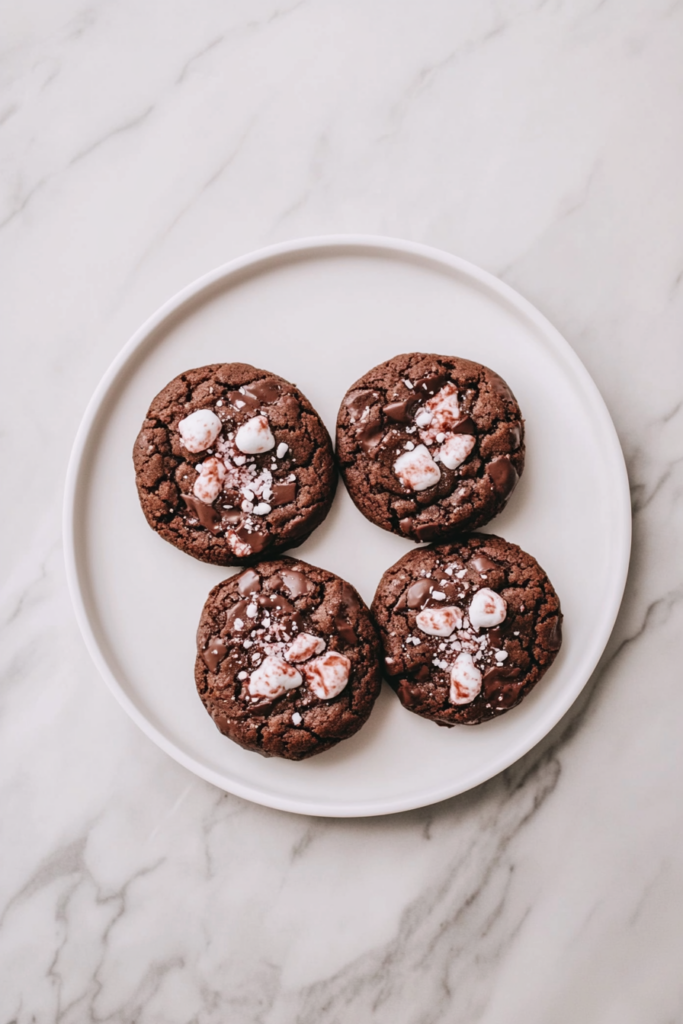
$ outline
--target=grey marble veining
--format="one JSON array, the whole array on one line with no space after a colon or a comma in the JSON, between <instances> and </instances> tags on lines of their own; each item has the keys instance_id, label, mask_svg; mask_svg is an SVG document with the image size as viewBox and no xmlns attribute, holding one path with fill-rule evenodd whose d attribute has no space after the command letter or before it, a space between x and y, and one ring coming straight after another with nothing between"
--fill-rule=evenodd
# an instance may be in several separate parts
<instances>
[{"instance_id":1,"label":"grey marble veining","mask_svg":"<svg viewBox=\"0 0 683 1024\"><path fill-rule=\"evenodd\" d=\"M683 1019L683 858L680 634L683 626L683 372L682 3L669 0L461 2L175 0L163 5L57 2L5 6L0 107L3 401L0 406L3 470L0 729L2 850L0 881L0 1024L131 1024L340 1024L365 1020L406 1024L675 1024ZM66 594L60 537L62 482L71 441L90 392L131 331L177 288L232 256L287 237L347 231L391 234L440 246L496 272L540 307L576 349L604 394L623 443L632 485L635 547L624 605L604 658L579 702L541 745L497 779L445 804L389 818L353 821L300 818L250 805L192 777L146 740L111 699L83 648Z\"/></svg>"}]
</instances>

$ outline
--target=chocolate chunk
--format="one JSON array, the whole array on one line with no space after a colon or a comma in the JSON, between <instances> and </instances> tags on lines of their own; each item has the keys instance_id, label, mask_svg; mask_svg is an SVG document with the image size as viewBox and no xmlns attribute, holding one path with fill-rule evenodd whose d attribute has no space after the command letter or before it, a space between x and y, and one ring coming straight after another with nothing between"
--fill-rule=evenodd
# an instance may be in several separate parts
<instances>
[{"instance_id":1,"label":"chocolate chunk","mask_svg":"<svg viewBox=\"0 0 683 1024\"><path fill-rule=\"evenodd\" d=\"M448 383L448 378L442 374L427 375L414 383L415 392L421 398L427 398L432 397Z\"/></svg>"},{"instance_id":2,"label":"chocolate chunk","mask_svg":"<svg viewBox=\"0 0 683 1024\"><path fill-rule=\"evenodd\" d=\"M342 608L349 618L360 609L361 604L353 588L348 583L344 582L341 589L340 604L340 611L336 614L334 619L335 627L340 637L348 644L355 647L359 641L353 628L341 612Z\"/></svg>"},{"instance_id":3,"label":"chocolate chunk","mask_svg":"<svg viewBox=\"0 0 683 1024\"><path fill-rule=\"evenodd\" d=\"M282 620L283 629L292 637L296 637L297 633L305 631L304 620L302 614L296 611Z\"/></svg>"},{"instance_id":4,"label":"chocolate chunk","mask_svg":"<svg viewBox=\"0 0 683 1024\"><path fill-rule=\"evenodd\" d=\"M246 613L246 610L250 602L246 599L237 602L229 608L226 614L226 625L231 631L240 629L235 623L239 619L242 623L242 629L245 630L249 624L250 620Z\"/></svg>"},{"instance_id":5,"label":"chocolate chunk","mask_svg":"<svg viewBox=\"0 0 683 1024\"><path fill-rule=\"evenodd\" d=\"M508 456L503 456L492 461L487 468L487 472L491 480L494 489L499 496L507 498L514 489L519 478L517 473Z\"/></svg>"},{"instance_id":6,"label":"chocolate chunk","mask_svg":"<svg viewBox=\"0 0 683 1024\"><path fill-rule=\"evenodd\" d=\"M252 397L262 404L271 404L276 402L279 398L282 390L280 385L272 381L265 380L249 384L244 386L245 393Z\"/></svg>"},{"instance_id":7,"label":"chocolate chunk","mask_svg":"<svg viewBox=\"0 0 683 1024\"><path fill-rule=\"evenodd\" d=\"M549 633L547 642L550 649L556 651L560 649L562 642L562 625L561 616L557 616L552 621L552 626Z\"/></svg>"},{"instance_id":8,"label":"chocolate chunk","mask_svg":"<svg viewBox=\"0 0 683 1024\"><path fill-rule=\"evenodd\" d=\"M193 496L183 494L182 497L184 502L187 507L197 518L203 527L215 533L220 532L221 528L221 515L210 505L208 505Z\"/></svg>"},{"instance_id":9,"label":"chocolate chunk","mask_svg":"<svg viewBox=\"0 0 683 1024\"><path fill-rule=\"evenodd\" d=\"M396 422L404 424L412 421L414 411L420 400L419 398L414 395L404 400L390 403L383 407L383 411L387 417Z\"/></svg>"},{"instance_id":10,"label":"chocolate chunk","mask_svg":"<svg viewBox=\"0 0 683 1024\"><path fill-rule=\"evenodd\" d=\"M490 701L494 700L498 706L509 707L515 703L524 684L524 679L520 679L521 673L520 668L511 668L495 667L488 670L483 676L482 691L485 700Z\"/></svg>"},{"instance_id":11,"label":"chocolate chunk","mask_svg":"<svg viewBox=\"0 0 683 1024\"><path fill-rule=\"evenodd\" d=\"M376 391L363 391L350 398L346 399L344 403L349 412L352 424L355 424L362 419L364 414L375 406L380 400L381 396Z\"/></svg>"},{"instance_id":12,"label":"chocolate chunk","mask_svg":"<svg viewBox=\"0 0 683 1024\"><path fill-rule=\"evenodd\" d=\"M339 636L350 646L357 646L358 642L358 639L352 626L341 617L342 616L336 615L334 621L336 630Z\"/></svg>"},{"instance_id":13,"label":"chocolate chunk","mask_svg":"<svg viewBox=\"0 0 683 1024\"><path fill-rule=\"evenodd\" d=\"M249 547L251 554L257 554L264 550L268 545L271 539L268 534L254 531L250 533L245 526L241 526L235 533L236 537L245 545Z\"/></svg>"},{"instance_id":14,"label":"chocolate chunk","mask_svg":"<svg viewBox=\"0 0 683 1024\"><path fill-rule=\"evenodd\" d=\"M258 605L268 610L275 610L281 613L290 613L295 611L294 607L289 600L282 595L277 593L270 594L260 594L257 600Z\"/></svg>"},{"instance_id":15,"label":"chocolate chunk","mask_svg":"<svg viewBox=\"0 0 683 1024\"><path fill-rule=\"evenodd\" d=\"M227 647L220 638L214 638L209 641L208 647L202 653L202 657L211 672L215 672L221 661L227 652Z\"/></svg>"},{"instance_id":16,"label":"chocolate chunk","mask_svg":"<svg viewBox=\"0 0 683 1024\"><path fill-rule=\"evenodd\" d=\"M450 432L454 434L460 433L470 435L477 435L477 428L473 419L469 415L461 418L450 428Z\"/></svg>"},{"instance_id":17,"label":"chocolate chunk","mask_svg":"<svg viewBox=\"0 0 683 1024\"><path fill-rule=\"evenodd\" d=\"M295 501L297 490L297 484L294 480L293 482L277 483L272 486L272 493L268 500L268 504L272 507L278 507Z\"/></svg>"},{"instance_id":18,"label":"chocolate chunk","mask_svg":"<svg viewBox=\"0 0 683 1024\"><path fill-rule=\"evenodd\" d=\"M245 595L251 594L260 591L261 587L261 580L259 574L252 569L248 569L237 577L237 583L240 594Z\"/></svg>"},{"instance_id":19,"label":"chocolate chunk","mask_svg":"<svg viewBox=\"0 0 683 1024\"><path fill-rule=\"evenodd\" d=\"M344 582L342 586L341 597L341 602L346 610L350 612L355 612L361 607L361 603L355 591L348 583Z\"/></svg>"},{"instance_id":20,"label":"chocolate chunk","mask_svg":"<svg viewBox=\"0 0 683 1024\"><path fill-rule=\"evenodd\" d=\"M385 429L380 418L374 417L367 420L357 429L357 436L362 447L365 452L369 452L380 443L385 433Z\"/></svg>"},{"instance_id":21,"label":"chocolate chunk","mask_svg":"<svg viewBox=\"0 0 683 1024\"><path fill-rule=\"evenodd\" d=\"M256 397L248 394L237 391L230 391L228 394L228 399L231 405L240 412L255 412L259 410L261 404Z\"/></svg>"},{"instance_id":22,"label":"chocolate chunk","mask_svg":"<svg viewBox=\"0 0 683 1024\"><path fill-rule=\"evenodd\" d=\"M421 695L419 688L413 686L404 680L399 684L398 691L398 695L401 702L406 708L412 708L415 704L419 704Z\"/></svg>"},{"instance_id":23,"label":"chocolate chunk","mask_svg":"<svg viewBox=\"0 0 683 1024\"><path fill-rule=\"evenodd\" d=\"M490 647L494 649L503 650L503 634L500 628L496 626L496 627L487 628L486 632L489 640Z\"/></svg>"},{"instance_id":24,"label":"chocolate chunk","mask_svg":"<svg viewBox=\"0 0 683 1024\"><path fill-rule=\"evenodd\" d=\"M522 442L522 428L520 423L514 423L508 427L508 441L511 451L515 451L518 450Z\"/></svg>"},{"instance_id":25,"label":"chocolate chunk","mask_svg":"<svg viewBox=\"0 0 683 1024\"><path fill-rule=\"evenodd\" d=\"M429 579L420 579L409 587L406 593L406 602L408 607L413 610L423 608L426 604L431 590L434 589L434 582Z\"/></svg>"},{"instance_id":26,"label":"chocolate chunk","mask_svg":"<svg viewBox=\"0 0 683 1024\"><path fill-rule=\"evenodd\" d=\"M483 553L478 553L472 560L470 564L478 573L485 573L498 568L497 564L491 560Z\"/></svg>"},{"instance_id":27,"label":"chocolate chunk","mask_svg":"<svg viewBox=\"0 0 683 1024\"><path fill-rule=\"evenodd\" d=\"M371 450L379 444L384 433L381 411L378 406L381 397L376 391L363 391L345 400L344 404L349 413L351 423L355 428L355 432L359 442L366 452Z\"/></svg>"},{"instance_id":28,"label":"chocolate chunk","mask_svg":"<svg viewBox=\"0 0 683 1024\"><path fill-rule=\"evenodd\" d=\"M421 542L427 542L438 539L442 532L442 528L439 524L427 523L416 525L413 532Z\"/></svg>"},{"instance_id":29,"label":"chocolate chunk","mask_svg":"<svg viewBox=\"0 0 683 1024\"><path fill-rule=\"evenodd\" d=\"M315 584L310 580L303 573L296 570L288 569L283 569L280 574L282 581L294 598L311 593L315 591Z\"/></svg>"}]
</instances>

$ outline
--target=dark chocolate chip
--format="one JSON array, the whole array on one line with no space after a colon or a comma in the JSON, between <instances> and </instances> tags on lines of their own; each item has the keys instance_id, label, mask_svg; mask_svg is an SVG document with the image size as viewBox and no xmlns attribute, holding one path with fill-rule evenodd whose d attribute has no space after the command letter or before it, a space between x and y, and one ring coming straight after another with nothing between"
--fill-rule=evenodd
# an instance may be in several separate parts
<instances>
[{"instance_id":1,"label":"dark chocolate chip","mask_svg":"<svg viewBox=\"0 0 683 1024\"><path fill-rule=\"evenodd\" d=\"M236 537L244 544L250 548L250 553L254 554L259 553L267 547L271 539L268 533L253 532L249 532L244 525L234 532Z\"/></svg>"},{"instance_id":2,"label":"dark chocolate chip","mask_svg":"<svg viewBox=\"0 0 683 1024\"><path fill-rule=\"evenodd\" d=\"M248 624L249 620L246 614L246 610L249 603L248 599L244 599L235 603L226 613L226 626L232 631L238 630L235 624L236 619L242 620L243 628Z\"/></svg>"},{"instance_id":3,"label":"dark chocolate chip","mask_svg":"<svg viewBox=\"0 0 683 1024\"><path fill-rule=\"evenodd\" d=\"M381 397L378 392L372 391L361 391L345 401L345 406L349 412L351 423L354 424L361 420L365 412L368 411L379 402Z\"/></svg>"},{"instance_id":4,"label":"dark chocolate chip","mask_svg":"<svg viewBox=\"0 0 683 1024\"><path fill-rule=\"evenodd\" d=\"M245 392L262 404L271 404L275 402L279 399L281 392L281 386L275 382L264 380L244 386Z\"/></svg>"},{"instance_id":5,"label":"dark chocolate chip","mask_svg":"<svg viewBox=\"0 0 683 1024\"><path fill-rule=\"evenodd\" d=\"M237 583L240 594L245 595L251 594L260 591L261 587L261 577L252 569L248 569L237 577Z\"/></svg>"},{"instance_id":6,"label":"dark chocolate chip","mask_svg":"<svg viewBox=\"0 0 683 1024\"><path fill-rule=\"evenodd\" d=\"M402 424L411 422L415 408L419 403L419 397L413 395L402 401L393 402L388 404L383 407L383 411L388 418L394 421Z\"/></svg>"},{"instance_id":7,"label":"dark chocolate chip","mask_svg":"<svg viewBox=\"0 0 683 1024\"><path fill-rule=\"evenodd\" d=\"M465 416L458 420L453 426L449 428L451 433L455 434L459 433L471 435L476 435L478 431L474 420L469 416Z\"/></svg>"},{"instance_id":8,"label":"dark chocolate chip","mask_svg":"<svg viewBox=\"0 0 683 1024\"><path fill-rule=\"evenodd\" d=\"M279 574L284 584L288 589L293 598L312 593L315 589L315 584L308 579L304 573L295 570L283 569Z\"/></svg>"},{"instance_id":9,"label":"dark chocolate chip","mask_svg":"<svg viewBox=\"0 0 683 1024\"><path fill-rule=\"evenodd\" d=\"M202 526L214 533L220 532L221 528L221 515L211 506L190 495L183 494L182 497L187 507L197 518Z\"/></svg>"},{"instance_id":10,"label":"dark chocolate chip","mask_svg":"<svg viewBox=\"0 0 683 1024\"><path fill-rule=\"evenodd\" d=\"M334 621L335 627L339 636L343 640L349 645L354 647L358 645L358 638L352 626L348 623L340 615L336 615Z\"/></svg>"},{"instance_id":11,"label":"dark chocolate chip","mask_svg":"<svg viewBox=\"0 0 683 1024\"><path fill-rule=\"evenodd\" d=\"M524 681L515 682L521 674L521 670L517 668L510 668L496 667L490 669L484 674L482 686L484 698L504 707L509 707L517 698ZM497 699L502 696L502 701Z\"/></svg>"},{"instance_id":12,"label":"dark chocolate chip","mask_svg":"<svg viewBox=\"0 0 683 1024\"><path fill-rule=\"evenodd\" d=\"M278 507L289 503L295 501L296 497L297 487L296 481L293 482L277 483L272 486L272 493L268 501L271 507Z\"/></svg>"},{"instance_id":13,"label":"dark chocolate chip","mask_svg":"<svg viewBox=\"0 0 683 1024\"><path fill-rule=\"evenodd\" d=\"M208 646L202 653L202 657L211 672L215 672L221 661L227 652L227 647L220 638L215 638L210 640Z\"/></svg>"},{"instance_id":14,"label":"dark chocolate chip","mask_svg":"<svg viewBox=\"0 0 683 1024\"><path fill-rule=\"evenodd\" d=\"M363 423L357 430L357 436L361 446L365 452L369 452L380 443L385 432L384 426L380 418L373 416Z\"/></svg>"},{"instance_id":15,"label":"dark chocolate chip","mask_svg":"<svg viewBox=\"0 0 683 1024\"><path fill-rule=\"evenodd\" d=\"M426 604L430 593L434 586L433 581L428 579L421 579L410 586L406 593L406 600L407 606L411 609L422 609Z\"/></svg>"},{"instance_id":16,"label":"dark chocolate chip","mask_svg":"<svg viewBox=\"0 0 683 1024\"><path fill-rule=\"evenodd\" d=\"M487 473L492 483L493 488L499 496L506 497L514 490L519 478L517 472L507 456L503 456L493 460L487 467Z\"/></svg>"},{"instance_id":17,"label":"dark chocolate chip","mask_svg":"<svg viewBox=\"0 0 683 1024\"><path fill-rule=\"evenodd\" d=\"M255 412L259 409L261 404L256 397L237 391L229 391L228 396L229 403L240 412Z\"/></svg>"},{"instance_id":18,"label":"dark chocolate chip","mask_svg":"<svg viewBox=\"0 0 683 1024\"><path fill-rule=\"evenodd\" d=\"M562 642L562 626L561 615L553 619L547 642L548 646L551 650L556 651L560 649Z\"/></svg>"},{"instance_id":19,"label":"dark chocolate chip","mask_svg":"<svg viewBox=\"0 0 683 1024\"><path fill-rule=\"evenodd\" d=\"M276 593L271 594L260 594L257 601L260 606L268 610L275 610L282 613L290 613L294 611L294 606L283 595Z\"/></svg>"},{"instance_id":20,"label":"dark chocolate chip","mask_svg":"<svg viewBox=\"0 0 683 1024\"><path fill-rule=\"evenodd\" d=\"M448 378L444 375L439 374L427 376L413 383L416 392L420 398L432 397L448 383Z\"/></svg>"},{"instance_id":21,"label":"dark chocolate chip","mask_svg":"<svg viewBox=\"0 0 683 1024\"><path fill-rule=\"evenodd\" d=\"M473 558L470 564L478 573L485 573L491 570L494 570L500 567L496 563L487 558L485 554L480 553Z\"/></svg>"}]
</instances>

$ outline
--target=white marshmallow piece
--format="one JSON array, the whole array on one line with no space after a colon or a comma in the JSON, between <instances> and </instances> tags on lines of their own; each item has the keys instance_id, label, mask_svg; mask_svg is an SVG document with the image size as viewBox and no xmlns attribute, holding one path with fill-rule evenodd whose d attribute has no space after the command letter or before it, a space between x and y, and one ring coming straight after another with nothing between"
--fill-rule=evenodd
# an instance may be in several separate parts
<instances>
[{"instance_id":1,"label":"white marshmallow piece","mask_svg":"<svg viewBox=\"0 0 683 1024\"><path fill-rule=\"evenodd\" d=\"M286 659L290 662L300 662L305 661L314 655L320 654L324 651L326 644L324 640L311 634L303 632L299 634L289 647L285 655Z\"/></svg>"},{"instance_id":2,"label":"white marshmallow piece","mask_svg":"<svg viewBox=\"0 0 683 1024\"><path fill-rule=\"evenodd\" d=\"M350 660L345 656L337 652L329 652L302 666L303 672L307 683L311 690L321 699L331 699L343 691L348 682L351 665Z\"/></svg>"},{"instance_id":3,"label":"white marshmallow piece","mask_svg":"<svg viewBox=\"0 0 683 1024\"><path fill-rule=\"evenodd\" d=\"M462 705L471 703L481 691L482 681L482 673L474 664L472 655L467 653L459 653L451 669L449 699L450 703L457 705Z\"/></svg>"},{"instance_id":4,"label":"white marshmallow piece","mask_svg":"<svg viewBox=\"0 0 683 1024\"><path fill-rule=\"evenodd\" d=\"M446 637L450 636L456 628L460 628L462 624L462 614L459 608L451 606L433 608L426 608L419 612L416 618L416 624L421 631L431 636Z\"/></svg>"},{"instance_id":5,"label":"white marshmallow piece","mask_svg":"<svg viewBox=\"0 0 683 1024\"><path fill-rule=\"evenodd\" d=\"M434 442L440 433L448 434L460 417L457 387L450 381L425 403L421 411L431 416L426 429L421 430L421 439L429 444ZM416 415L416 423L421 427L423 426Z\"/></svg>"},{"instance_id":6,"label":"white marshmallow piece","mask_svg":"<svg viewBox=\"0 0 683 1024\"><path fill-rule=\"evenodd\" d=\"M468 457L475 445L475 437L467 434L455 434L446 440L441 447L439 451L439 456L440 462L448 468L452 470L456 468Z\"/></svg>"},{"instance_id":7,"label":"white marshmallow piece","mask_svg":"<svg viewBox=\"0 0 683 1024\"><path fill-rule=\"evenodd\" d=\"M302 685L302 675L284 660L275 656L267 656L257 670L251 673L248 688L250 696L274 699L288 691Z\"/></svg>"},{"instance_id":8,"label":"white marshmallow piece","mask_svg":"<svg viewBox=\"0 0 683 1024\"><path fill-rule=\"evenodd\" d=\"M263 414L250 419L239 428L235 436L235 442L240 451L246 454L260 454L270 450L275 446L275 440L271 431L268 420Z\"/></svg>"},{"instance_id":9,"label":"white marshmallow piece","mask_svg":"<svg viewBox=\"0 0 683 1024\"><path fill-rule=\"evenodd\" d=\"M179 422L178 427L182 443L187 450L194 454L208 449L213 443L221 432L222 424L218 416L209 409L200 409Z\"/></svg>"},{"instance_id":10,"label":"white marshmallow piece","mask_svg":"<svg viewBox=\"0 0 683 1024\"><path fill-rule=\"evenodd\" d=\"M202 502L210 505L214 502L221 492L226 473L225 465L218 458L212 457L203 462L199 475L195 481L193 489L194 495Z\"/></svg>"},{"instance_id":11,"label":"white marshmallow piece","mask_svg":"<svg viewBox=\"0 0 683 1024\"><path fill-rule=\"evenodd\" d=\"M507 607L505 600L496 592L488 588L483 588L474 595L469 608L469 619L472 626L476 629L488 628L498 625L506 619Z\"/></svg>"},{"instance_id":12,"label":"white marshmallow piece","mask_svg":"<svg viewBox=\"0 0 683 1024\"><path fill-rule=\"evenodd\" d=\"M415 491L423 491L436 484L440 479L441 473L425 445L419 444L414 450L405 452L394 462L394 471L404 486Z\"/></svg>"}]
</instances>

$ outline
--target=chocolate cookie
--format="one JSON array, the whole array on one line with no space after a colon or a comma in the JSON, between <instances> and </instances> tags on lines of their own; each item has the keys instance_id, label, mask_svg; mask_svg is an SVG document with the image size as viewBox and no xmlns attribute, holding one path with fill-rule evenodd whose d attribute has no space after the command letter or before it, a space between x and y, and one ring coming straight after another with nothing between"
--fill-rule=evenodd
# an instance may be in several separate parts
<instances>
[{"instance_id":1,"label":"chocolate cookie","mask_svg":"<svg viewBox=\"0 0 683 1024\"><path fill-rule=\"evenodd\" d=\"M404 707L443 726L474 725L496 717L520 703L552 664L560 647L562 618L559 601L550 581L535 559L517 546L493 535L475 534L458 541L420 549L406 555L383 575L372 605L384 647L386 672Z\"/></svg>"},{"instance_id":2,"label":"chocolate cookie","mask_svg":"<svg viewBox=\"0 0 683 1024\"><path fill-rule=\"evenodd\" d=\"M524 468L524 427L519 407L507 384L495 372L478 363L455 357L415 353L397 356L371 370L351 387L342 402L337 421L337 453L343 478L354 503L369 520L387 530L422 542L440 540L485 524L503 509Z\"/></svg>"},{"instance_id":3,"label":"chocolate cookie","mask_svg":"<svg viewBox=\"0 0 683 1024\"><path fill-rule=\"evenodd\" d=\"M167 541L199 559L221 565L238 565L300 545L324 519L332 503L337 483L330 437L319 416L299 389L277 375L240 363L211 365L187 371L174 379L154 398L136 441L133 454L139 498L149 525Z\"/></svg>"},{"instance_id":4,"label":"chocolate cookie","mask_svg":"<svg viewBox=\"0 0 683 1024\"><path fill-rule=\"evenodd\" d=\"M213 587L204 607L197 634L196 684L202 701L220 731L241 746L264 755L300 760L322 752L356 733L369 717L381 685L380 644L369 611L353 587L330 572L291 558L263 562Z\"/></svg>"}]
</instances>

